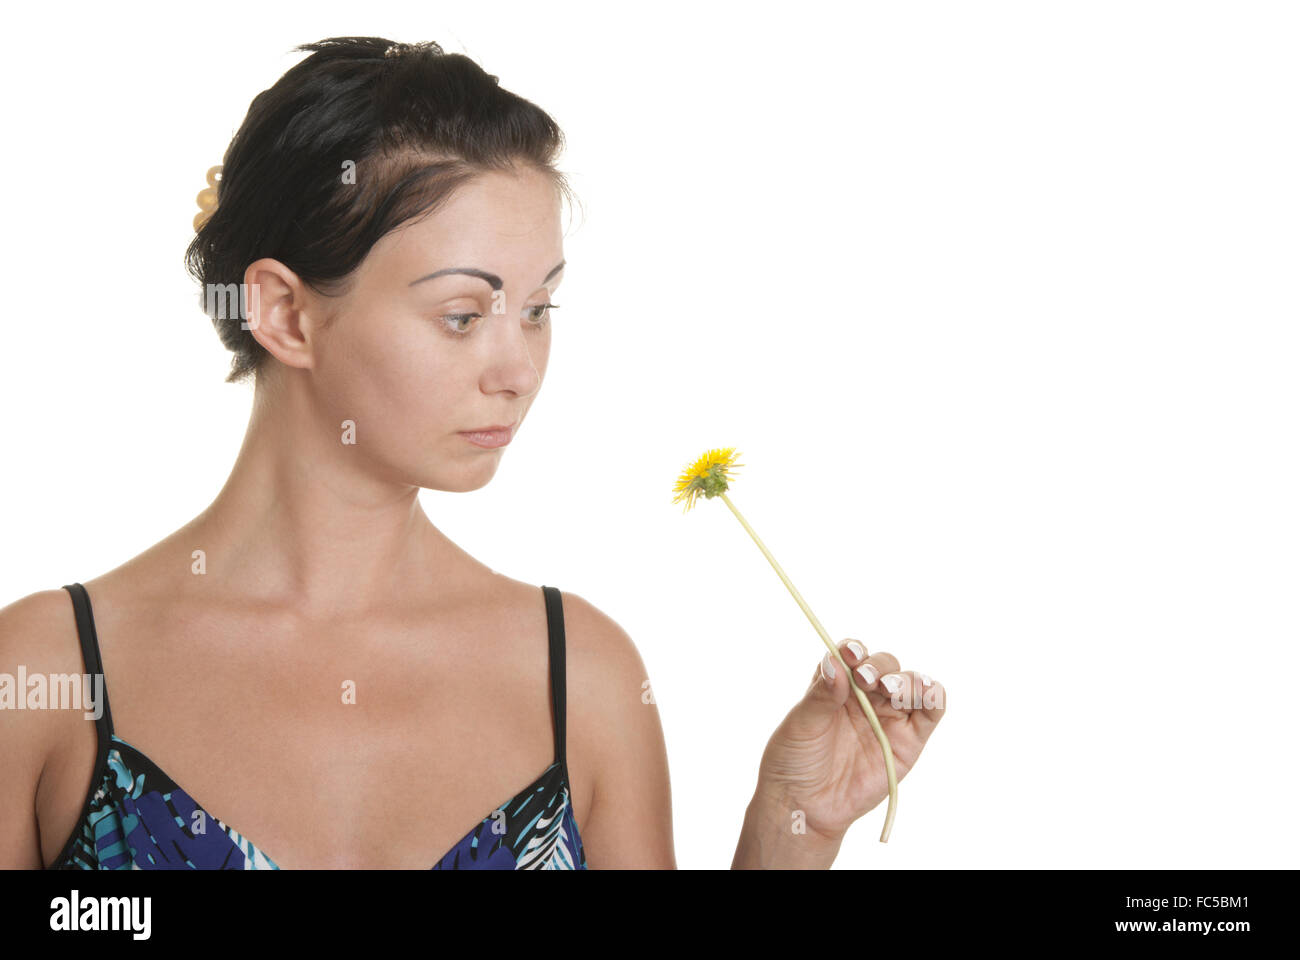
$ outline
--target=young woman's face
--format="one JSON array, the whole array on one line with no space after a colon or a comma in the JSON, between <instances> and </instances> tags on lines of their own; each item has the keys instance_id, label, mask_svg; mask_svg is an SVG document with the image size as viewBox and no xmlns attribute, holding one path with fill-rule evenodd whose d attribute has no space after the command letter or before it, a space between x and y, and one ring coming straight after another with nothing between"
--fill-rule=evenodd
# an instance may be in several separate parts
<instances>
[{"instance_id":1,"label":"young woman's face","mask_svg":"<svg viewBox=\"0 0 1300 960\"><path fill-rule=\"evenodd\" d=\"M493 173L478 176L433 213L380 239L364 261L347 296L328 302L334 319L321 331L314 346L311 383L336 423L349 419L356 423L356 447L370 470L389 480L447 491L473 490L489 482L508 446L489 449L470 442L461 432L499 425L513 425L516 437L545 376L551 341L551 316L546 307L564 275L559 197L549 176L531 170L517 174Z\"/></svg>"}]
</instances>

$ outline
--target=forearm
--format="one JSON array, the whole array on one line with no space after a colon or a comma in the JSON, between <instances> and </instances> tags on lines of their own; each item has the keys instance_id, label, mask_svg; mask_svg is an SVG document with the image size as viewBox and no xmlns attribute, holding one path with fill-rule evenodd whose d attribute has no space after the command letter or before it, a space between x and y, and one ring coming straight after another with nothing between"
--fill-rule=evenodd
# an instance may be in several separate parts
<instances>
[{"instance_id":1,"label":"forearm","mask_svg":"<svg viewBox=\"0 0 1300 960\"><path fill-rule=\"evenodd\" d=\"M843 838L826 837L801 828L801 819L794 816L795 811L779 801L756 794L747 808L733 863L731 869L829 869L837 854Z\"/></svg>"}]
</instances>

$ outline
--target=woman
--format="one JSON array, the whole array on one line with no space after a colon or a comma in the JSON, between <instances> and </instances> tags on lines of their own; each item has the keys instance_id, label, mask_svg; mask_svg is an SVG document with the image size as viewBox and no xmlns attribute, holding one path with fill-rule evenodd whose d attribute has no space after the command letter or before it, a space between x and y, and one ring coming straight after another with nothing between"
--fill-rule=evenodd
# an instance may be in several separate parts
<instances>
[{"instance_id":1,"label":"woman","mask_svg":"<svg viewBox=\"0 0 1300 960\"><path fill-rule=\"evenodd\" d=\"M568 186L553 165L563 143L558 126L538 107L504 90L467 57L375 38L336 38L300 47L312 54L256 98L222 161L216 209L200 214L187 260L233 365L228 380L254 379L254 405L243 446L224 489L201 515L137 557L96 579L30 595L0 611L0 669L10 673L103 675L102 715L88 723L82 710L6 711L0 745L6 760L0 866L86 868L674 868L668 765L657 710L641 698L646 673L634 643L613 620L580 596L517 581L485 567L442 534L421 511L418 490L470 491L488 484L539 391L549 358L551 301L564 273L560 211ZM733 867L829 867L848 826L887 796L882 754L843 674L828 657L767 745ZM942 714L942 686L849 642L839 651L871 698L892 743L899 779L906 775Z\"/></svg>"}]
</instances>

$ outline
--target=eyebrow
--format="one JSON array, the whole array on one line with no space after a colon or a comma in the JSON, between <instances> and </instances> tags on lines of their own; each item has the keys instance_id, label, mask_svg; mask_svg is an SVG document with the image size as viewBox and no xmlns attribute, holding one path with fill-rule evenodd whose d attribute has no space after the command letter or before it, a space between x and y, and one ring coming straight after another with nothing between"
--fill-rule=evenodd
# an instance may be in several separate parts
<instances>
[{"instance_id":1,"label":"eyebrow","mask_svg":"<svg viewBox=\"0 0 1300 960\"><path fill-rule=\"evenodd\" d=\"M439 270L412 281L409 286L437 277L449 274L463 274L479 278L488 282L494 291L501 290L503 286L502 278L492 273L471 267L459 267ZM561 262L551 269L542 282L544 284L548 282L565 267L565 260Z\"/></svg>"}]
</instances>

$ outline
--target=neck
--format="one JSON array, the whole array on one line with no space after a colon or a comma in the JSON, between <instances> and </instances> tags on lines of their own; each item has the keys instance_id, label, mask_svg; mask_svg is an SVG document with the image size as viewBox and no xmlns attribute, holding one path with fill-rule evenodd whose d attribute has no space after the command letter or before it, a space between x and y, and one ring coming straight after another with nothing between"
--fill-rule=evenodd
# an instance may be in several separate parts
<instances>
[{"instance_id":1,"label":"neck","mask_svg":"<svg viewBox=\"0 0 1300 960\"><path fill-rule=\"evenodd\" d=\"M428 590L420 571L444 569L465 554L430 523L418 500L418 487L378 475L355 444L345 443L344 417L319 413L328 405L312 402L304 393L306 378L288 386L268 384L259 377L245 439L230 475L214 502L185 530L186 542L205 552L206 576L249 600L292 605L301 612L324 617L363 613Z\"/></svg>"}]
</instances>

